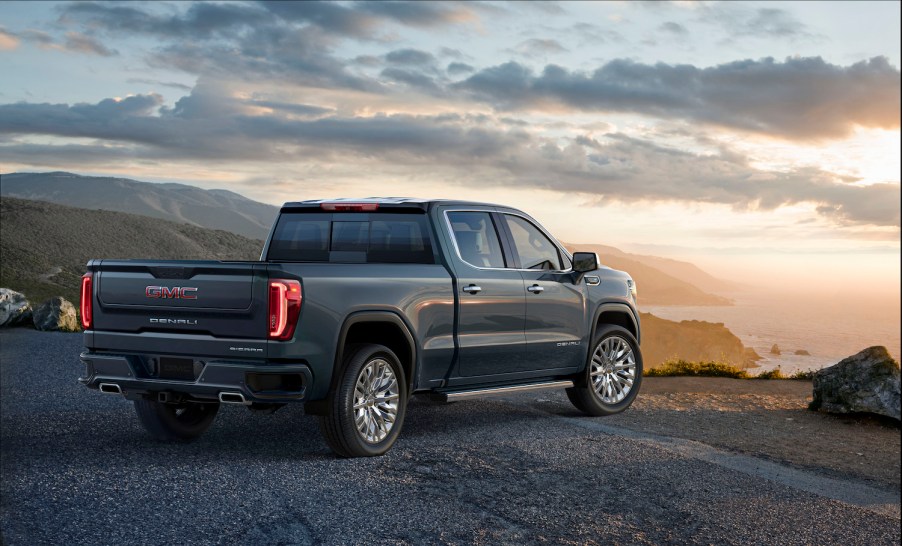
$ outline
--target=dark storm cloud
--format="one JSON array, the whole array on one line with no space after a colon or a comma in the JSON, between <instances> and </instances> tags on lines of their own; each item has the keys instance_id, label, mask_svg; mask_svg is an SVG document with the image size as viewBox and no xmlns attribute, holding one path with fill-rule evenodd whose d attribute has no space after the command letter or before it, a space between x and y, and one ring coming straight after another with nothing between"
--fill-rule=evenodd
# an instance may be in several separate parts
<instances>
[{"instance_id":1,"label":"dark storm cloud","mask_svg":"<svg viewBox=\"0 0 902 546\"><path fill-rule=\"evenodd\" d=\"M283 111L307 112L308 105L290 105L260 98L240 99L223 92L213 81L199 85L172 108L164 108L158 95L139 95L118 101L109 99L93 104L37 104L23 103L0 105L0 136L9 137L0 144L0 160L36 157L42 147L46 156L75 157L75 150L84 150L85 162L109 152L109 157L142 160L305 162L376 160L396 168L424 169L464 184L484 184L487 177L496 186L534 187L589 196L606 201L649 200L725 204L740 209L768 210L797 203L813 203L820 214L840 224L899 225L899 184L880 184L863 187L831 173L814 168L768 171L753 167L744 156L725 148L706 154L696 154L613 133L598 140L587 136L559 141L540 137L517 126L501 125L490 116L443 115L435 116L395 115L348 117L320 111L311 116L286 117ZM78 147L21 141L21 137L32 135L83 137L96 143ZM272 108L275 112L259 114L258 105Z\"/></svg>"},{"instance_id":2,"label":"dark storm cloud","mask_svg":"<svg viewBox=\"0 0 902 546\"><path fill-rule=\"evenodd\" d=\"M585 111L631 112L655 117L684 119L794 139L834 138L848 135L856 125L889 129L899 127L900 72L881 56L845 67L829 64L819 57L807 58L788 58L782 63L773 59L745 60L704 68L688 65L644 64L626 60L613 60L591 73L575 72L550 64L538 75L519 63L511 62L482 70L455 86L476 98L500 109L539 109L549 103Z\"/></svg>"}]
</instances>

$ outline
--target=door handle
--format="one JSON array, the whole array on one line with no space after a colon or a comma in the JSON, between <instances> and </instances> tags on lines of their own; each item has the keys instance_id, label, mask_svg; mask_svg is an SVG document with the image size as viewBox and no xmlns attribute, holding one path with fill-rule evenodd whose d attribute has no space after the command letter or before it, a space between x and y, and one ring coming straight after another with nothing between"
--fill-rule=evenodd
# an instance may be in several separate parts
<instances>
[{"instance_id":1,"label":"door handle","mask_svg":"<svg viewBox=\"0 0 902 546\"><path fill-rule=\"evenodd\" d=\"M544 291L544 287L540 286L536 284L536 285L529 286L526 290L532 293L540 293Z\"/></svg>"},{"instance_id":2,"label":"door handle","mask_svg":"<svg viewBox=\"0 0 902 546\"><path fill-rule=\"evenodd\" d=\"M472 294L474 294L479 292L483 289L481 287L474 284L469 285L462 288L462 291Z\"/></svg>"}]
</instances>

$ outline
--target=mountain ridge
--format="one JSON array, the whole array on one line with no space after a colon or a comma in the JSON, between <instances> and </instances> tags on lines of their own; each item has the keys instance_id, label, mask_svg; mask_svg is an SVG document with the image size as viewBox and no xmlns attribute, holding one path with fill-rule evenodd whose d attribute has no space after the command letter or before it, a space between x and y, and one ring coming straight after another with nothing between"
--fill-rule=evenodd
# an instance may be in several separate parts
<instances>
[{"instance_id":1,"label":"mountain ridge","mask_svg":"<svg viewBox=\"0 0 902 546\"><path fill-rule=\"evenodd\" d=\"M214 229L230 231L249 238L262 239L266 237L279 209L275 206L254 201L228 189L208 190L185 184L169 182L163 183L145 182L127 178L86 176L62 171L45 173L10 173L0 175L0 196L43 201L93 210L108 210L141 215Z\"/></svg>"}]
</instances>

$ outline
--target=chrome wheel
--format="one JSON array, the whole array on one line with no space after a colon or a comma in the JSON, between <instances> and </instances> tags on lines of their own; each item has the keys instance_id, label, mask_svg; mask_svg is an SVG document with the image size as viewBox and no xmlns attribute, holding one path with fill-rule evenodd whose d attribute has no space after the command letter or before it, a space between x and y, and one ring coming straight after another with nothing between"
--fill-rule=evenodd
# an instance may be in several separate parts
<instances>
[{"instance_id":1,"label":"chrome wheel","mask_svg":"<svg viewBox=\"0 0 902 546\"><path fill-rule=\"evenodd\" d=\"M592 358L590 377L594 391L605 404L616 404L625 399L632 388L636 377L636 362L632 347L627 340L617 335L613 335L604 339L596 348Z\"/></svg>"},{"instance_id":2,"label":"chrome wheel","mask_svg":"<svg viewBox=\"0 0 902 546\"><path fill-rule=\"evenodd\" d=\"M399 387L397 379L389 362L381 358L376 358L366 363L361 370L356 380L353 399L353 406L356 427L362 439L371 444L379 443L386 438L394 425L398 413L399 395Z\"/></svg>"}]
</instances>

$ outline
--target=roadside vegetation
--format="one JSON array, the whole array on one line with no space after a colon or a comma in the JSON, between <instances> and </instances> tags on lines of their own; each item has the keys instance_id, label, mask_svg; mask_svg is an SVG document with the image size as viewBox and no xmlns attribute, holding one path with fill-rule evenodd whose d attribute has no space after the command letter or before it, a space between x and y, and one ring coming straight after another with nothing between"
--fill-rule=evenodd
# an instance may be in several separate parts
<instances>
[{"instance_id":1,"label":"roadside vegetation","mask_svg":"<svg viewBox=\"0 0 902 546\"><path fill-rule=\"evenodd\" d=\"M768 379L812 380L814 370L796 372L790 375L784 375L779 369L763 372L757 375L750 375L747 370L740 369L729 363L718 361L703 361L693 362L680 359L673 359L665 361L662 365L644 371L643 376L648 377L665 377L686 376L709 377L723 377L741 379Z\"/></svg>"}]
</instances>

